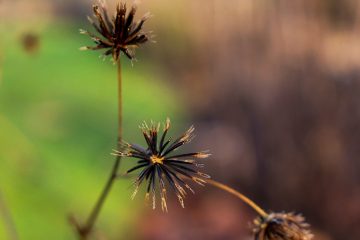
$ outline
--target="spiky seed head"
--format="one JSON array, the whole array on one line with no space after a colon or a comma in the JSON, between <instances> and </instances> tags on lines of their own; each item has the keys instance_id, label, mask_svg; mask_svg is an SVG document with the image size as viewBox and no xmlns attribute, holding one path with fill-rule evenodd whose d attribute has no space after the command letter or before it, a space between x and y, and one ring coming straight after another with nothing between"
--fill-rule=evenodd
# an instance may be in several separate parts
<instances>
[{"instance_id":1,"label":"spiky seed head","mask_svg":"<svg viewBox=\"0 0 360 240\"><path fill-rule=\"evenodd\" d=\"M160 191L161 207L163 211L167 211L167 206L166 202L167 194L166 183L174 191L182 207L184 207L184 199L187 193L185 189L193 193L195 192L185 180L189 180L200 185L206 184L206 179L211 177L197 169L204 164L198 164L197 159L207 158L210 154L203 152L195 152L175 154L174 152L185 144L190 142L193 137L194 127L192 127L174 141L166 140L166 136L170 127L170 121L168 118L164 125L163 133L159 133L160 129L160 125L153 122L149 125L145 121L140 127L148 147L142 147L136 144L132 144L124 142L121 143L120 149L114 150L113 154L124 157L129 157L137 159L137 165L127 171L129 173L137 170L141 170L134 183L135 185L134 197L138 191L139 187L143 182L147 182L147 191L145 197L147 199L152 199L152 204L153 208L156 206L155 201L156 188Z\"/></svg>"},{"instance_id":2,"label":"spiky seed head","mask_svg":"<svg viewBox=\"0 0 360 240\"><path fill-rule=\"evenodd\" d=\"M304 216L298 214L290 213L272 213L265 217L259 217L254 220L254 226L253 230L255 238L255 240L311 240L313 237L309 229L309 224L305 222Z\"/></svg>"},{"instance_id":3,"label":"spiky seed head","mask_svg":"<svg viewBox=\"0 0 360 240\"><path fill-rule=\"evenodd\" d=\"M113 18L110 18L111 15L105 5L105 1L99 0L97 4L93 5L94 18L88 17L89 21L97 32L99 36L85 30L80 30L80 34L86 34L93 40L96 45L92 46L82 47L81 50L98 50L102 49L106 51L102 54L105 56L112 56L114 62L118 61L121 52L123 53L131 60L135 60L135 49L139 47L143 44L149 41L151 37L150 32L143 32L142 29L145 22L149 17L149 13L142 17L139 21L135 22L134 18L136 11L136 6L131 7L130 11L127 11L127 7L125 3L119 3L116 8L116 12Z\"/></svg>"}]
</instances>

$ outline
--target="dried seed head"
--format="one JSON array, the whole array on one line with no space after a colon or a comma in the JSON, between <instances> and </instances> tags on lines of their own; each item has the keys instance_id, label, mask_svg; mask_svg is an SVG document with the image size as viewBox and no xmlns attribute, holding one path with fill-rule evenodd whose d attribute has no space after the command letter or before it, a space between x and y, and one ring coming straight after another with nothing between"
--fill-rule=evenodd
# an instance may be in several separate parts
<instances>
[{"instance_id":1,"label":"dried seed head","mask_svg":"<svg viewBox=\"0 0 360 240\"><path fill-rule=\"evenodd\" d=\"M313 237L309 229L309 224L306 223L303 216L292 213L272 213L265 217L259 217L254 220L254 226L253 231L255 236L255 240L311 240Z\"/></svg>"},{"instance_id":2,"label":"dried seed head","mask_svg":"<svg viewBox=\"0 0 360 240\"><path fill-rule=\"evenodd\" d=\"M35 53L39 49L40 43L40 38L37 34L28 32L30 33L28 33L24 34L21 39L23 47L26 52L31 54Z\"/></svg>"},{"instance_id":3,"label":"dried seed head","mask_svg":"<svg viewBox=\"0 0 360 240\"><path fill-rule=\"evenodd\" d=\"M155 193L157 188L160 191L161 205L163 211L167 211L165 180L168 184L168 186L172 188L182 207L184 207L184 199L186 195L186 189L193 193L192 188L184 181L189 180L200 185L204 185L210 176L202 172L198 171L198 167L203 165L197 163L196 159L204 159L210 155L203 152L195 152L179 154L171 154L185 144L189 142L193 137L194 128L192 127L181 136L174 141L166 140L166 136L170 126L170 120L167 119L162 134L159 134L160 128L160 124L156 124L152 122L150 127L145 121L140 127L148 147L144 148L136 144L131 144L124 142L120 145L120 149L113 152L114 155L133 158L137 159L137 165L127 171L129 173L141 169L141 171L135 181L135 190L133 196L135 196L142 182L147 182L147 192L145 198L149 199L152 194L153 207L155 207Z\"/></svg>"},{"instance_id":4,"label":"dried seed head","mask_svg":"<svg viewBox=\"0 0 360 240\"><path fill-rule=\"evenodd\" d=\"M94 50L105 49L104 56L108 56L111 55L115 63L119 58L121 51L131 60L135 60L135 49L149 40L151 39L150 32L143 32L142 29L144 23L149 17L148 13L137 22L134 21L134 17L136 12L136 7L133 5L127 14L127 8L125 3L119 3L116 8L116 12L113 18L111 18L105 5L104 1L99 1L98 5L93 5L93 11L95 20L90 17L88 19L100 36L94 34L85 30L80 30L80 34L86 34L93 40L96 45L92 46L82 47L81 50Z\"/></svg>"}]
</instances>

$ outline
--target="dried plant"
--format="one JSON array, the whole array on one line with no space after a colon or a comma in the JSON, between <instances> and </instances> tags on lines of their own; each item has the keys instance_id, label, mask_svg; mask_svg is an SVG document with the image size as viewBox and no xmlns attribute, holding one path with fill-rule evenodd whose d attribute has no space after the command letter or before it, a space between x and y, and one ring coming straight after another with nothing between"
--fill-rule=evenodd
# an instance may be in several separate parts
<instances>
[{"instance_id":1,"label":"dried plant","mask_svg":"<svg viewBox=\"0 0 360 240\"><path fill-rule=\"evenodd\" d=\"M98 23L96 23L90 16L88 19L95 29L100 35L100 37L86 30L80 29L80 33L88 35L95 42L96 46L87 46L80 48L83 50L96 50L105 49L104 56L112 55L114 62L118 61L121 51L132 61L135 57L135 49L147 42L150 38L150 32L143 32L142 28L146 20L149 18L150 14L147 14L141 18L138 22L134 22L134 18L136 11L136 6L133 6L127 15L127 8L125 3L118 3L115 14L113 18L109 17L108 9L105 7L105 3L103 1L98 4L93 6L93 10L94 16Z\"/></svg>"},{"instance_id":2,"label":"dried plant","mask_svg":"<svg viewBox=\"0 0 360 240\"><path fill-rule=\"evenodd\" d=\"M208 175L197 170L203 165L198 163L198 159L208 158L209 154L205 152L175 153L180 147L192 140L194 128L190 127L187 131L174 141L166 138L171 124L168 118L160 135L160 124L151 123L149 127L145 122L141 127L147 146L143 147L136 144L128 143L122 140L122 85L120 55L122 51L131 61L135 58L135 49L148 41L151 37L149 32L143 32L142 28L149 15L148 13L135 24L134 19L136 7L132 7L128 14L125 3L119 3L116 8L116 15L111 19L103 1L92 7L97 24L92 18L88 18L100 36L94 34L85 30L80 30L81 34L86 34L95 42L96 46L82 47L81 49L99 50L104 49L104 56L111 55L113 60L118 66L118 128L117 149L113 153L116 159L108 180L100 196L90 214L85 224L80 224L73 218L71 219L77 230L80 239L88 239L101 209L110 191L113 184L119 175L118 171L122 157L127 157L137 159L137 164L126 172L130 173L141 169L134 183L135 189L132 196L134 197L143 183L147 185L146 199L152 199L152 207L156 207L156 192L158 188L161 201L162 211L167 211L167 184L174 191L182 207L184 207L184 199L188 191L194 192L187 181L203 185L207 183L235 195L257 212L259 216L255 221L254 231L256 240L312 240L312 235L308 229L309 225L305 223L303 217L290 213L267 213L250 199L234 189L228 186L211 179Z\"/></svg>"},{"instance_id":3,"label":"dried plant","mask_svg":"<svg viewBox=\"0 0 360 240\"><path fill-rule=\"evenodd\" d=\"M182 207L184 207L184 198L187 193L185 188L194 193L193 189L183 180L189 179L198 184L204 185L210 176L199 171L198 168L204 165L197 163L195 159L202 159L207 158L210 154L203 152L195 152L176 154L174 152L183 145L190 142L193 138L194 127L190 127L187 131L171 143L171 139L166 140L166 136L170 127L170 120L167 119L161 136L159 135L160 125L152 123L150 127L145 123L141 126L142 132L147 144L146 148L138 145L125 142L122 143L121 151L114 150L114 154L124 157L129 157L138 159L136 166L128 170L127 173L130 173L136 170L142 169L135 182L135 190L132 196L133 198L138 191L139 187L144 180L148 182L147 187L146 199L150 199L150 194L152 194L152 205L155 210L155 198L156 185L158 182L160 193L162 210L167 212L166 193L165 181L167 181L169 185L174 191Z\"/></svg>"},{"instance_id":4,"label":"dried plant","mask_svg":"<svg viewBox=\"0 0 360 240\"><path fill-rule=\"evenodd\" d=\"M206 182L218 188L236 196L258 213L259 216L254 220L254 225L253 229L255 240L311 240L313 237L309 229L310 225L306 223L304 219L301 215L297 215L292 213L267 213L253 201L241 193L234 189L226 185L216 181L210 179Z\"/></svg>"},{"instance_id":5,"label":"dried plant","mask_svg":"<svg viewBox=\"0 0 360 240\"><path fill-rule=\"evenodd\" d=\"M309 229L309 224L305 222L305 218L301 215L297 215L293 213L271 213L265 217L261 216L254 220L254 230L255 240L309 240L314 238Z\"/></svg>"},{"instance_id":6,"label":"dried plant","mask_svg":"<svg viewBox=\"0 0 360 240\"><path fill-rule=\"evenodd\" d=\"M98 23L96 23L89 17L90 22L101 36L101 38L85 30L80 30L80 33L89 35L93 41L97 44L95 47L83 47L80 49L89 49L93 50L102 49L106 49L105 56L110 55L111 53L114 63L117 63L118 89L118 124L117 143L119 148L122 141L122 134L123 130L122 125L122 80L120 54L122 51L129 59L133 60L135 56L134 50L142 44L148 41L150 37L148 33L143 33L142 29L144 22L148 19L149 14L145 15L138 23L134 23L134 16L137 9L134 5L126 16L127 9L125 3L118 3L115 16L110 19L104 0L98 2L100 3L93 6L93 11ZM96 221L106 199L119 173L118 172L121 161L121 157L119 154L116 158L108 179L97 201L85 223L81 225L72 215L70 218L71 223L75 226L78 234L81 239L88 239L88 238L94 227Z\"/></svg>"}]
</instances>

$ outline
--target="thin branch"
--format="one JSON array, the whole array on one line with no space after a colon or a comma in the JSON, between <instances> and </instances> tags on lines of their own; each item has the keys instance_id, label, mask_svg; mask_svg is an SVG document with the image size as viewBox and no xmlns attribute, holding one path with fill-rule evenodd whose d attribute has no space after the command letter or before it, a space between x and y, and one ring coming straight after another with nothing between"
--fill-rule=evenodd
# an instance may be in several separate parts
<instances>
[{"instance_id":1,"label":"thin branch","mask_svg":"<svg viewBox=\"0 0 360 240\"><path fill-rule=\"evenodd\" d=\"M93 230L95 223L109 193L115 181L118 177L118 170L120 166L121 160L121 156L117 156L114 163L112 170L105 186L101 194L89 216L85 225L76 227L81 240L86 240ZM122 85L121 66L120 57L117 63L118 89L118 129L117 144L119 148L122 138ZM72 218L73 225L77 226L78 224Z\"/></svg>"},{"instance_id":2,"label":"thin branch","mask_svg":"<svg viewBox=\"0 0 360 240\"><path fill-rule=\"evenodd\" d=\"M261 216L265 218L269 215L260 207L254 202L250 199L241 193L234 189L226 185L211 179L207 179L206 182L213 186L223 190L229 193L234 195L240 199L254 210Z\"/></svg>"}]
</instances>

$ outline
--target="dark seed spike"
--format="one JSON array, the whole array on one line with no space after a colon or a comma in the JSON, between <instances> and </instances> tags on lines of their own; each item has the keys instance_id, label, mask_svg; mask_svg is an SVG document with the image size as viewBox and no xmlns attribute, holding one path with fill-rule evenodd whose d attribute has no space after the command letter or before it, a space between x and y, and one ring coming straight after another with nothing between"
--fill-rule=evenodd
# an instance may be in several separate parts
<instances>
[{"instance_id":1,"label":"dark seed spike","mask_svg":"<svg viewBox=\"0 0 360 240\"><path fill-rule=\"evenodd\" d=\"M155 167L151 166L149 167L152 168L148 171L145 177L146 180L148 180L150 175L153 171L153 168Z\"/></svg>"},{"instance_id":2,"label":"dark seed spike","mask_svg":"<svg viewBox=\"0 0 360 240\"><path fill-rule=\"evenodd\" d=\"M132 157L137 159L149 161L148 157L147 157L136 155L130 154L132 155L127 156L130 157Z\"/></svg>"},{"instance_id":3,"label":"dark seed spike","mask_svg":"<svg viewBox=\"0 0 360 240\"><path fill-rule=\"evenodd\" d=\"M126 49L123 51L126 56L131 60L135 59L134 58L134 54L128 49Z\"/></svg>"},{"instance_id":4,"label":"dark seed spike","mask_svg":"<svg viewBox=\"0 0 360 240\"><path fill-rule=\"evenodd\" d=\"M162 150L164 146L164 142L166 135L168 131L168 128L165 128L165 129L161 137L161 138L159 146L159 152L161 152L161 150Z\"/></svg>"},{"instance_id":5,"label":"dark seed spike","mask_svg":"<svg viewBox=\"0 0 360 240\"><path fill-rule=\"evenodd\" d=\"M107 25L110 32L111 33L113 33L114 29L114 27L113 23L110 19L109 14L108 16L108 12L105 6L105 5L104 1L101 5L101 9L103 14L106 25Z\"/></svg>"},{"instance_id":6,"label":"dark seed spike","mask_svg":"<svg viewBox=\"0 0 360 240\"><path fill-rule=\"evenodd\" d=\"M115 38L119 35L121 30L122 30L121 27L121 5L119 2L116 7L116 13L114 21L115 22L114 31L114 36Z\"/></svg>"},{"instance_id":7,"label":"dark seed spike","mask_svg":"<svg viewBox=\"0 0 360 240\"><path fill-rule=\"evenodd\" d=\"M123 39L126 39L128 37L130 29L130 27L133 22L134 16L136 12L136 10L137 10L135 6L133 6L130 11L126 19L126 23L125 23Z\"/></svg>"},{"instance_id":8,"label":"dark seed spike","mask_svg":"<svg viewBox=\"0 0 360 240\"><path fill-rule=\"evenodd\" d=\"M93 50L97 50L105 48L104 46L98 45L96 46L90 46L82 47L81 50L86 49Z\"/></svg>"},{"instance_id":9,"label":"dark seed spike","mask_svg":"<svg viewBox=\"0 0 360 240\"><path fill-rule=\"evenodd\" d=\"M165 165L159 165L162 170L167 178L168 178L169 185L173 187L175 191L175 183L174 181L167 171L167 169L163 166Z\"/></svg>"},{"instance_id":10,"label":"dark seed spike","mask_svg":"<svg viewBox=\"0 0 360 240\"><path fill-rule=\"evenodd\" d=\"M173 189L177 195L180 194L178 195L183 195L180 191L176 186L176 184L180 186L180 185L169 173L170 171L163 165L159 166L161 167L167 179L169 184Z\"/></svg>"},{"instance_id":11,"label":"dark seed spike","mask_svg":"<svg viewBox=\"0 0 360 240\"><path fill-rule=\"evenodd\" d=\"M102 44L106 47L111 47L112 45L111 43L106 40L102 39L94 34L88 31L80 29L80 34L85 34L89 36L93 41L97 43Z\"/></svg>"},{"instance_id":12,"label":"dark seed spike","mask_svg":"<svg viewBox=\"0 0 360 240\"><path fill-rule=\"evenodd\" d=\"M149 155L148 157L148 154L140 153L136 151L130 150L129 152L130 154L135 156L140 157L147 159L148 159Z\"/></svg>"},{"instance_id":13,"label":"dark seed spike","mask_svg":"<svg viewBox=\"0 0 360 240\"><path fill-rule=\"evenodd\" d=\"M194 161L185 160L177 159L165 159L164 162L165 160L165 164L170 163L175 163L189 165L194 165Z\"/></svg>"},{"instance_id":14,"label":"dark seed spike","mask_svg":"<svg viewBox=\"0 0 360 240\"><path fill-rule=\"evenodd\" d=\"M151 170L151 174L149 175L151 175L148 183L147 192L148 194L150 192L151 188L154 189L154 185L152 188L153 182L154 177L155 179L155 174L154 173L156 172L152 171Z\"/></svg>"},{"instance_id":15,"label":"dark seed spike","mask_svg":"<svg viewBox=\"0 0 360 240\"><path fill-rule=\"evenodd\" d=\"M132 30L128 37L129 41L130 41L139 33L142 28L143 25L148 18L149 17L143 17L145 18L141 19L137 25L138 26L135 26L134 30Z\"/></svg>"},{"instance_id":16,"label":"dark seed spike","mask_svg":"<svg viewBox=\"0 0 360 240\"><path fill-rule=\"evenodd\" d=\"M136 164L141 164L146 162L150 162L147 160L140 160L136 162L138 163Z\"/></svg>"},{"instance_id":17,"label":"dark seed spike","mask_svg":"<svg viewBox=\"0 0 360 240\"><path fill-rule=\"evenodd\" d=\"M119 41L122 41L123 40L123 36L125 30L126 31L124 24L125 24L125 18L127 7L126 9L126 4L124 3L122 4L121 4L120 21L121 30L120 31L118 37Z\"/></svg>"},{"instance_id":18,"label":"dark seed spike","mask_svg":"<svg viewBox=\"0 0 360 240\"><path fill-rule=\"evenodd\" d=\"M154 154L158 155L156 154L158 153L157 148L157 129L155 127L154 125L151 131L152 135L152 146L155 151L154 150Z\"/></svg>"},{"instance_id":19,"label":"dark seed spike","mask_svg":"<svg viewBox=\"0 0 360 240\"><path fill-rule=\"evenodd\" d=\"M168 147L163 155L165 156L166 155L170 152L183 145L184 143L185 145L185 140L189 137L186 137L190 134L188 134L189 130L188 131L183 134L183 135L178 138Z\"/></svg>"},{"instance_id":20,"label":"dark seed spike","mask_svg":"<svg viewBox=\"0 0 360 240\"><path fill-rule=\"evenodd\" d=\"M155 192L156 184L155 182L156 178L156 172L154 168L153 166L152 173L152 177L153 175L152 179L151 183L152 181L152 188L153 192Z\"/></svg>"},{"instance_id":21,"label":"dark seed spike","mask_svg":"<svg viewBox=\"0 0 360 240\"><path fill-rule=\"evenodd\" d=\"M127 39L125 43L129 46L139 47L139 43L143 43L147 41L148 41L149 38L145 35L137 35L135 38L131 39Z\"/></svg>"},{"instance_id":22,"label":"dark seed spike","mask_svg":"<svg viewBox=\"0 0 360 240\"><path fill-rule=\"evenodd\" d=\"M154 166L156 171L158 175L158 178L161 179L162 178L162 174L161 169L158 164L155 164Z\"/></svg>"},{"instance_id":23,"label":"dark seed spike","mask_svg":"<svg viewBox=\"0 0 360 240\"><path fill-rule=\"evenodd\" d=\"M113 53L111 52L114 50L110 49L108 50L102 55L107 56Z\"/></svg>"},{"instance_id":24,"label":"dark seed spike","mask_svg":"<svg viewBox=\"0 0 360 240\"><path fill-rule=\"evenodd\" d=\"M179 158L186 157L197 156L195 155L199 154L199 152L195 152L191 153L181 154L177 155L171 156L166 157L170 159L171 158Z\"/></svg>"},{"instance_id":25,"label":"dark seed spike","mask_svg":"<svg viewBox=\"0 0 360 240\"><path fill-rule=\"evenodd\" d=\"M94 5L93 7L93 11L97 19L98 19L99 25L101 31L100 33L107 38L111 38L112 36L107 26L106 25L97 5Z\"/></svg>"},{"instance_id":26,"label":"dark seed spike","mask_svg":"<svg viewBox=\"0 0 360 240\"><path fill-rule=\"evenodd\" d=\"M128 152L135 156L146 158L148 158L148 155L143 153L140 153L136 151L131 150Z\"/></svg>"},{"instance_id":27,"label":"dark seed spike","mask_svg":"<svg viewBox=\"0 0 360 240\"><path fill-rule=\"evenodd\" d=\"M159 155L164 156L163 152L168 145L171 141L171 139L170 139L166 141L164 145L163 143L163 145L159 152Z\"/></svg>"},{"instance_id":28,"label":"dark seed spike","mask_svg":"<svg viewBox=\"0 0 360 240\"><path fill-rule=\"evenodd\" d=\"M147 132L145 131L143 131L143 135L149 148L150 148L153 153L154 151L152 147L152 144L151 139Z\"/></svg>"},{"instance_id":29,"label":"dark seed spike","mask_svg":"<svg viewBox=\"0 0 360 240\"><path fill-rule=\"evenodd\" d=\"M145 34L141 35L140 35L136 43L136 46L137 44L138 46L140 42L141 44L147 42L149 40L149 36ZM131 43L128 45L134 44L135 44L135 43Z\"/></svg>"},{"instance_id":30,"label":"dark seed spike","mask_svg":"<svg viewBox=\"0 0 360 240\"><path fill-rule=\"evenodd\" d=\"M177 144L173 144L169 147L168 148L164 153L163 155L165 156L169 153L175 150L185 144L185 142L183 141L178 142Z\"/></svg>"},{"instance_id":31,"label":"dark seed spike","mask_svg":"<svg viewBox=\"0 0 360 240\"><path fill-rule=\"evenodd\" d=\"M199 172L195 170L186 166L179 164L175 162L172 162L167 165L173 165L182 169L186 171L188 171L196 174Z\"/></svg>"},{"instance_id":32,"label":"dark seed spike","mask_svg":"<svg viewBox=\"0 0 360 240\"><path fill-rule=\"evenodd\" d=\"M137 43L139 42L140 38L140 37L141 36L137 35L132 39L126 39L125 44L131 46L129 45L138 46Z\"/></svg>"},{"instance_id":33,"label":"dark seed spike","mask_svg":"<svg viewBox=\"0 0 360 240\"><path fill-rule=\"evenodd\" d=\"M172 165L166 165L168 166L174 170L175 171L191 179L192 179L193 176L186 172L180 169L176 166Z\"/></svg>"},{"instance_id":34,"label":"dark seed spike","mask_svg":"<svg viewBox=\"0 0 360 240\"><path fill-rule=\"evenodd\" d=\"M90 23L95 29L98 33L102 34L101 31L100 27L98 26L90 16L88 16L88 20Z\"/></svg>"},{"instance_id":35,"label":"dark seed spike","mask_svg":"<svg viewBox=\"0 0 360 240\"><path fill-rule=\"evenodd\" d=\"M138 153L142 153L142 154L146 155L146 149L139 145L135 144L129 144L129 147L134 150L138 152Z\"/></svg>"},{"instance_id":36,"label":"dark seed spike","mask_svg":"<svg viewBox=\"0 0 360 240\"><path fill-rule=\"evenodd\" d=\"M138 169L146 166L150 164L148 163L144 163L146 164L141 164L134 167L128 170L127 173L130 173Z\"/></svg>"},{"instance_id":37,"label":"dark seed spike","mask_svg":"<svg viewBox=\"0 0 360 240\"><path fill-rule=\"evenodd\" d=\"M169 173L180 182L184 185L186 185L186 184L182 179L178 177L176 173L175 173L165 165L163 165L164 169L165 169L164 172L168 172Z\"/></svg>"},{"instance_id":38,"label":"dark seed spike","mask_svg":"<svg viewBox=\"0 0 360 240\"><path fill-rule=\"evenodd\" d=\"M139 175L137 179L138 184L140 185L144 179L147 173L147 172L151 171L151 167L152 166L148 167L142 170L142 171Z\"/></svg>"}]
</instances>

